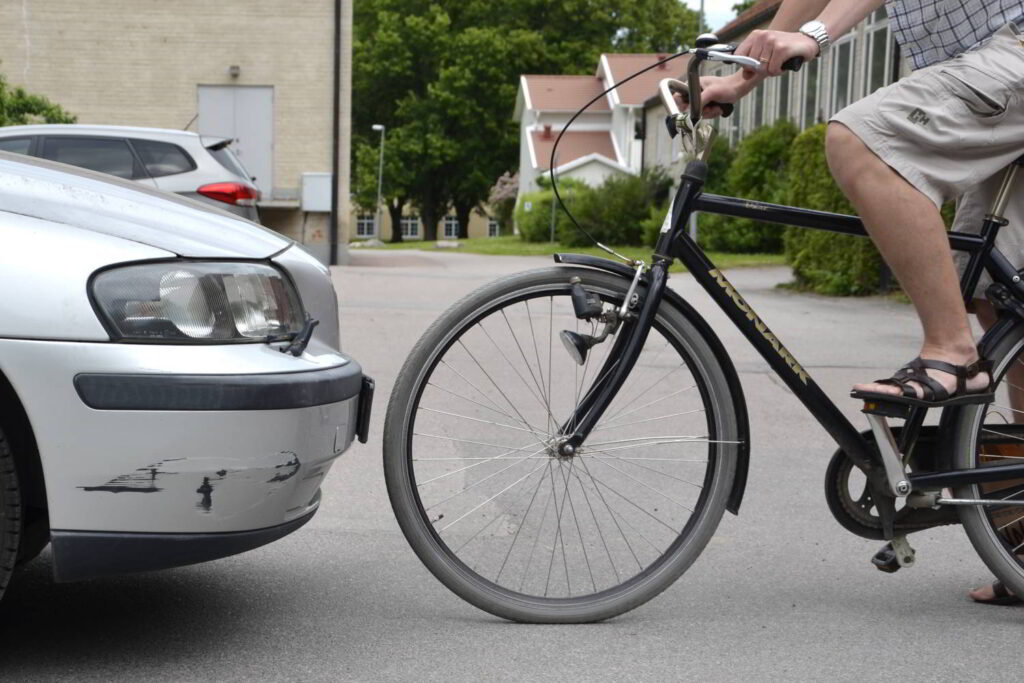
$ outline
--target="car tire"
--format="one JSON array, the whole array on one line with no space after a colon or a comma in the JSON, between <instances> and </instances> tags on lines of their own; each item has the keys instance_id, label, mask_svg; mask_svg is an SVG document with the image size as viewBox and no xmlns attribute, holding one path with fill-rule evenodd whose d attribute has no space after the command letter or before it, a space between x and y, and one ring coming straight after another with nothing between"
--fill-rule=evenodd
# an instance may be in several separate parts
<instances>
[{"instance_id":1,"label":"car tire","mask_svg":"<svg viewBox=\"0 0 1024 683\"><path fill-rule=\"evenodd\" d=\"M5 435L0 430L0 598L2 598L17 561L22 525L22 508L20 490L13 453Z\"/></svg>"}]
</instances>

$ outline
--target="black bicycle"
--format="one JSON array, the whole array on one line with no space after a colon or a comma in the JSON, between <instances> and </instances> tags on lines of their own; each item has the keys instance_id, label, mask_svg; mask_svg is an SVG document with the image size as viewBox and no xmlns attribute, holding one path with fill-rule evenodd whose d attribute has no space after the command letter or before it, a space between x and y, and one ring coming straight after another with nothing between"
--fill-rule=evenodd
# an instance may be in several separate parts
<instances>
[{"instance_id":1,"label":"black bicycle","mask_svg":"<svg viewBox=\"0 0 1024 683\"><path fill-rule=\"evenodd\" d=\"M384 466L390 499L403 532L419 557L441 582L470 603L503 618L527 622L570 623L604 620L636 607L663 591L693 563L713 534L725 510L738 513L746 484L750 444L746 404L733 362L712 329L680 295L666 287L668 267L677 257L839 445L826 473L826 495L832 514L847 530L867 538L889 541L874 561L890 572L915 561L906 535L939 525L961 523L983 561L1015 594L1024 595L1024 423L1024 405L1010 405L1006 391L1024 362L1024 288L1020 275L993 245L1022 159L1007 169L1002 190L978 235L951 233L950 245L971 255L962 279L963 296L970 297L984 268L994 280L986 293L1001 315L979 343L982 356L993 361L996 403L944 408L938 426L923 426L926 410L893 402L864 404L871 430L859 433L685 231L690 214L699 211L865 236L858 218L701 193L707 170L702 158L710 146L709 125L700 120L700 66L709 59L759 68L710 36L689 53L688 84L663 80L661 90L672 128L682 133L696 160L687 165L649 266L571 254L556 255L558 266L511 276L478 289L450 308L418 341L397 378L385 421ZM672 96L689 90L692 114L681 114ZM902 418L902 426L890 429L888 418Z\"/></svg>"}]
</instances>

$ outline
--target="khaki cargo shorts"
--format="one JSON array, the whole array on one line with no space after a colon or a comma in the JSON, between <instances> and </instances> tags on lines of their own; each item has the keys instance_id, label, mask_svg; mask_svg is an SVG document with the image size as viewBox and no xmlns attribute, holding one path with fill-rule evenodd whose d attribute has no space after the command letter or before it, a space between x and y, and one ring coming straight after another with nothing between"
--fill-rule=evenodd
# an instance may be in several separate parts
<instances>
[{"instance_id":1,"label":"khaki cargo shorts","mask_svg":"<svg viewBox=\"0 0 1024 683\"><path fill-rule=\"evenodd\" d=\"M986 44L944 62L923 68L855 103L835 115L831 120L847 126L878 156L938 206L957 198L956 231L977 233L1001 184L1004 168L1024 155L1024 34L1012 23L997 32ZM1020 175L1005 217L1011 222L998 235L996 246L1020 269L1024 264L1024 180ZM985 273L975 294L980 297L990 281ZM962 266L967 257L956 255Z\"/></svg>"}]
</instances>

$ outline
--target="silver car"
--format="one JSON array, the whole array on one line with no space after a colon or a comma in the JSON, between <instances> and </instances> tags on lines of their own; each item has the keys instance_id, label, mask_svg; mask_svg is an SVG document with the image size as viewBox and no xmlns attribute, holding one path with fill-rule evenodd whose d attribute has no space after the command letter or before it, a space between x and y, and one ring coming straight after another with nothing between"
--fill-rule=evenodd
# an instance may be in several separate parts
<instances>
[{"instance_id":1,"label":"silver car","mask_svg":"<svg viewBox=\"0 0 1024 683\"><path fill-rule=\"evenodd\" d=\"M136 127L69 124L47 124L0 127L0 151L39 157L112 175L151 187L207 202L255 222L259 219L256 203L261 196L251 177L230 148L231 138L209 137L186 131Z\"/></svg>"},{"instance_id":2,"label":"silver car","mask_svg":"<svg viewBox=\"0 0 1024 683\"><path fill-rule=\"evenodd\" d=\"M356 438L365 439L373 386L357 362L340 351L337 297L326 269L291 241L230 214L116 178L24 156L0 153L0 518L0 596L15 563L30 560L51 541L55 578L66 581L194 563L245 551L282 537L309 521L320 503L320 487L333 462Z\"/></svg>"}]
</instances>

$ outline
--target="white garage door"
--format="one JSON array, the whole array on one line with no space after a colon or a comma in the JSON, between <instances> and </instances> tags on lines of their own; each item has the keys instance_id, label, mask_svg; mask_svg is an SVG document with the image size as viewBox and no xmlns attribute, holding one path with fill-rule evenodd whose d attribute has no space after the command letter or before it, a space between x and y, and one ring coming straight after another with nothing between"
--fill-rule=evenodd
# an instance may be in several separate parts
<instances>
[{"instance_id":1,"label":"white garage door","mask_svg":"<svg viewBox=\"0 0 1024 683\"><path fill-rule=\"evenodd\" d=\"M201 135L234 138L233 148L248 172L256 178L256 184L266 198L271 198L273 187L273 86L215 86L199 85L198 90L198 130Z\"/></svg>"}]
</instances>

